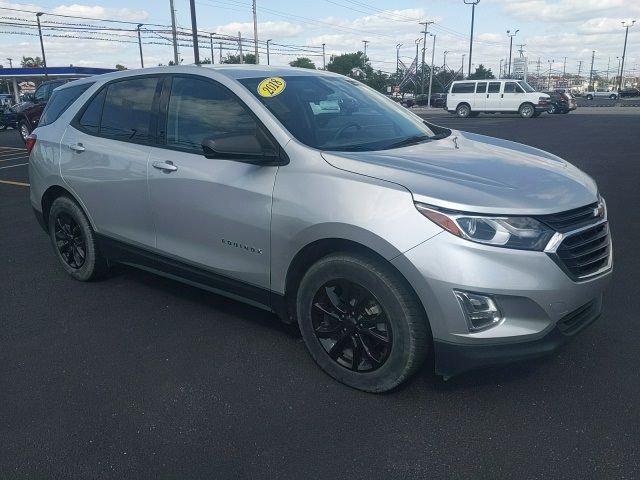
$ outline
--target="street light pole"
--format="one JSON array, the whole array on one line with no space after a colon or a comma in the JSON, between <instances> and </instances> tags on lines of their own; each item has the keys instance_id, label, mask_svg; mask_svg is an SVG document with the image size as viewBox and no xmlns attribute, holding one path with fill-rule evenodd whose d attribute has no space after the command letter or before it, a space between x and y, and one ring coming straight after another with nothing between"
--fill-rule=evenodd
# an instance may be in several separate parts
<instances>
[{"instance_id":1,"label":"street light pole","mask_svg":"<svg viewBox=\"0 0 640 480\"><path fill-rule=\"evenodd\" d=\"M273 39L268 39L266 42L267 61L267 65L270 65L270 55L269 44L272 40Z\"/></svg>"},{"instance_id":2,"label":"street light pole","mask_svg":"<svg viewBox=\"0 0 640 480\"><path fill-rule=\"evenodd\" d=\"M634 26L636 21L632 19L632 23L630 25L623 21L622 26L626 29L625 36L624 47L623 49L622 60L619 79L618 92L620 92L622 88L623 84L622 77L623 79L624 66L626 51L628 32L629 28Z\"/></svg>"},{"instance_id":3,"label":"street light pole","mask_svg":"<svg viewBox=\"0 0 640 480\"><path fill-rule=\"evenodd\" d=\"M368 40L362 40L362 41L364 45L363 65L363 68L366 67L367 55L367 44L370 43Z\"/></svg>"},{"instance_id":4,"label":"street light pole","mask_svg":"<svg viewBox=\"0 0 640 480\"><path fill-rule=\"evenodd\" d=\"M548 82L548 90L551 90L551 71L554 60L552 59L553 60L548 60L549 65Z\"/></svg>"},{"instance_id":5,"label":"street light pole","mask_svg":"<svg viewBox=\"0 0 640 480\"><path fill-rule=\"evenodd\" d=\"M416 50L415 69L416 75L418 70L419 48L419 44L424 40L421 38L419 38L415 40ZM416 85L414 81L414 94L417 94L417 83Z\"/></svg>"},{"instance_id":6,"label":"street light pole","mask_svg":"<svg viewBox=\"0 0 640 480\"><path fill-rule=\"evenodd\" d=\"M399 73L399 50L402 45L401 43L396 45L396 74L398 77Z\"/></svg>"},{"instance_id":7,"label":"street light pole","mask_svg":"<svg viewBox=\"0 0 640 480\"><path fill-rule=\"evenodd\" d=\"M7 60L8 60L10 64L10 68L12 68L12 60L14 59L10 58L7 58Z\"/></svg>"},{"instance_id":8,"label":"street light pole","mask_svg":"<svg viewBox=\"0 0 640 480\"><path fill-rule=\"evenodd\" d=\"M473 40L474 24L475 6L478 4L480 0L464 0L465 5L471 4L472 6L471 30L470 35L469 58L469 67L468 69L471 73L472 54Z\"/></svg>"},{"instance_id":9,"label":"street light pole","mask_svg":"<svg viewBox=\"0 0 640 480\"><path fill-rule=\"evenodd\" d=\"M141 68L144 68L143 54L142 47L141 36L141 32L140 30L143 25L144 24L138 24L137 27L137 32L139 47L140 60L141 64Z\"/></svg>"},{"instance_id":10,"label":"street light pole","mask_svg":"<svg viewBox=\"0 0 640 480\"><path fill-rule=\"evenodd\" d=\"M326 65L325 52L325 48L326 44L324 43L323 42L322 47L323 55L322 53L323 61L323 70L326 70Z\"/></svg>"},{"instance_id":11,"label":"street light pole","mask_svg":"<svg viewBox=\"0 0 640 480\"><path fill-rule=\"evenodd\" d=\"M38 12L36 15L40 41L42 57L43 65L44 68L45 80L48 79L48 75L47 68L45 53L43 42L43 38L41 28L40 18L43 14L43 12Z\"/></svg>"},{"instance_id":12,"label":"street light pole","mask_svg":"<svg viewBox=\"0 0 640 480\"><path fill-rule=\"evenodd\" d=\"M174 55L174 64L179 66L178 49L176 22L175 15L174 0L170 0L171 17L172 27L172 36Z\"/></svg>"},{"instance_id":13,"label":"street light pole","mask_svg":"<svg viewBox=\"0 0 640 480\"><path fill-rule=\"evenodd\" d=\"M512 51L512 47L513 37L515 37L519 31L519 29L518 29L512 34L510 34L510 30L507 30L507 34L510 39L509 61L508 68L508 78L512 77L511 76L511 69Z\"/></svg>"},{"instance_id":14,"label":"street light pole","mask_svg":"<svg viewBox=\"0 0 640 480\"><path fill-rule=\"evenodd\" d=\"M199 66L200 63L198 38L196 13L195 0L190 0L190 9L192 29L192 35L194 54L194 63Z\"/></svg>"},{"instance_id":15,"label":"street light pole","mask_svg":"<svg viewBox=\"0 0 640 480\"><path fill-rule=\"evenodd\" d=\"M254 35L254 46L255 64L258 65L259 63L258 40L257 14L256 7L256 0L253 0L252 10L253 12Z\"/></svg>"},{"instance_id":16,"label":"street light pole","mask_svg":"<svg viewBox=\"0 0 640 480\"><path fill-rule=\"evenodd\" d=\"M434 59L435 50L436 38L436 34L431 34L429 35L433 36L432 55L430 73L429 89L428 94L427 104L428 108L431 108L431 103L432 83L433 79Z\"/></svg>"},{"instance_id":17,"label":"street light pole","mask_svg":"<svg viewBox=\"0 0 640 480\"><path fill-rule=\"evenodd\" d=\"M502 69L503 59L500 59L499 75L498 79L501 79L502 73Z\"/></svg>"},{"instance_id":18,"label":"street light pole","mask_svg":"<svg viewBox=\"0 0 640 480\"><path fill-rule=\"evenodd\" d=\"M462 62L461 69L462 79L464 79L464 58L466 55L467 54L462 54Z\"/></svg>"},{"instance_id":19,"label":"street light pole","mask_svg":"<svg viewBox=\"0 0 640 480\"><path fill-rule=\"evenodd\" d=\"M589 83L589 87L587 87L592 89L589 91L594 91L595 89L593 85L593 68L595 56L595 50L593 50L592 53L591 65L590 70Z\"/></svg>"},{"instance_id":20,"label":"street light pole","mask_svg":"<svg viewBox=\"0 0 640 480\"><path fill-rule=\"evenodd\" d=\"M213 37L213 33L210 33L210 41L211 59L211 63L213 66L214 62L214 54Z\"/></svg>"},{"instance_id":21,"label":"street light pole","mask_svg":"<svg viewBox=\"0 0 640 480\"><path fill-rule=\"evenodd\" d=\"M433 21L429 21L425 20L425 22L419 22L420 25L424 25L424 31L422 32L424 36L423 39L422 60L421 77L421 94L424 94L424 82L425 64L426 42L426 37L428 33L428 26L434 23Z\"/></svg>"}]
</instances>

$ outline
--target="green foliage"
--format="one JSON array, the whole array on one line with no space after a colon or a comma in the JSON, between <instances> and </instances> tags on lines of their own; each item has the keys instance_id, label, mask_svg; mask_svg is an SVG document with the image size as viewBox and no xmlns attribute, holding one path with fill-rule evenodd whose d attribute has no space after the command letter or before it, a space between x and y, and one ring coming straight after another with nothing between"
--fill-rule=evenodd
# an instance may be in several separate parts
<instances>
[{"instance_id":1,"label":"green foliage","mask_svg":"<svg viewBox=\"0 0 640 480\"><path fill-rule=\"evenodd\" d=\"M21 66L24 68L32 68L43 67L44 63L42 59L38 56L34 57L29 57L23 56L21 62Z\"/></svg>"},{"instance_id":2,"label":"green foliage","mask_svg":"<svg viewBox=\"0 0 640 480\"><path fill-rule=\"evenodd\" d=\"M115 69L119 71L126 70L128 69L123 65L121 64L116 64L115 67Z\"/></svg>"},{"instance_id":3,"label":"green foliage","mask_svg":"<svg viewBox=\"0 0 640 480\"><path fill-rule=\"evenodd\" d=\"M349 75L353 68L359 68L364 71L367 75L373 71L368 64L363 65L363 53L359 51L355 53L349 53L336 56L333 56L327 66L327 70L333 72L345 75Z\"/></svg>"},{"instance_id":4,"label":"green foliage","mask_svg":"<svg viewBox=\"0 0 640 480\"><path fill-rule=\"evenodd\" d=\"M312 60L306 57L298 57L297 59L290 62L289 65L293 67L303 68L310 69L316 69L316 67Z\"/></svg>"},{"instance_id":5,"label":"green foliage","mask_svg":"<svg viewBox=\"0 0 640 480\"><path fill-rule=\"evenodd\" d=\"M491 71L491 69L486 69L483 64L480 64L476 69L474 73L468 76L467 78L471 80L486 79L494 79L495 77Z\"/></svg>"},{"instance_id":6,"label":"green foliage","mask_svg":"<svg viewBox=\"0 0 640 480\"><path fill-rule=\"evenodd\" d=\"M223 59L221 63L228 64L240 64L240 55L229 55ZM243 57L243 63L248 64L254 64L256 63L254 54L249 53L247 54L243 54L242 59Z\"/></svg>"}]
</instances>

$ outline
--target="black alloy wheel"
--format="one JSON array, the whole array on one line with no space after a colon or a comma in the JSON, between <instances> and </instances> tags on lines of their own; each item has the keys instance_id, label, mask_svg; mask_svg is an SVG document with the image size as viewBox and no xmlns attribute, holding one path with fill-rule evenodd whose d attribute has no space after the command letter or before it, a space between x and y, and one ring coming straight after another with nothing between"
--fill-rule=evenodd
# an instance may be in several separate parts
<instances>
[{"instance_id":1,"label":"black alloy wheel","mask_svg":"<svg viewBox=\"0 0 640 480\"><path fill-rule=\"evenodd\" d=\"M372 293L363 287L345 279L336 279L325 283L316 293L313 299L312 324L316 338L331 359L343 367L356 372L369 372L380 368L388 358L393 341L391 326L386 313Z\"/></svg>"},{"instance_id":2,"label":"black alloy wheel","mask_svg":"<svg viewBox=\"0 0 640 480\"><path fill-rule=\"evenodd\" d=\"M55 229L54 231L56 246L61 257L66 264L73 269L79 269L84 265L86 256L86 243L79 225L75 221L71 216L65 213L60 213L55 220Z\"/></svg>"}]
</instances>

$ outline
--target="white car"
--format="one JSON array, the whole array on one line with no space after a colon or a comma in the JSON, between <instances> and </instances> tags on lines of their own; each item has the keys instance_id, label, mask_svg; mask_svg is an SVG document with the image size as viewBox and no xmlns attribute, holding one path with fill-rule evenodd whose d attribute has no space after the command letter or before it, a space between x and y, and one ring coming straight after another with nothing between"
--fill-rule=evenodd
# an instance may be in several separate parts
<instances>
[{"instance_id":1,"label":"white car","mask_svg":"<svg viewBox=\"0 0 640 480\"><path fill-rule=\"evenodd\" d=\"M491 113L501 112L506 113L519 113L521 117L526 118L536 117L549 108L550 102L549 95L537 91L524 81L520 80L511 79L507 80L477 80L456 81L452 83L448 94L445 108L451 113L455 113L462 118L478 116L480 112Z\"/></svg>"},{"instance_id":2,"label":"white car","mask_svg":"<svg viewBox=\"0 0 640 480\"><path fill-rule=\"evenodd\" d=\"M603 98L616 99L618 96L617 92L613 91L595 91L591 92L587 92L585 93L585 97L587 100L591 100L595 98Z\"/></svg>"}]
</instances>

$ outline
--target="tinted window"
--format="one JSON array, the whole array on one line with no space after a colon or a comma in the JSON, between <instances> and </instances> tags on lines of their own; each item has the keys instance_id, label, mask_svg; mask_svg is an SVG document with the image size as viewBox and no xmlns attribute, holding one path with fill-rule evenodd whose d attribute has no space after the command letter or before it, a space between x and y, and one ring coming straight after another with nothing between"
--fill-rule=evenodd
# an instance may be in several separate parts
<instances>
[{"instance_id":1,"label":"tinted window","mask_svg":"<svg viewBox=\"0 0 640 480\"><path fill-rule=\"evenodd\" d=\"M34 95L34 99L36 103L45 101L49 96L49 93L51 89L51 84L44 84L39 86L36 90Z\"/></svg>"},{"instance_id":2,"label":"tinted window","mask_svg":"<svg viewBox=\"0 0 640 480\"><path fill-rule=\"evenodd\" d=\"M517 84L514 82L506 82L505 85L504 89L504 93L516 93L517 89L516 91Z\"/></svg>"},{"instance_id":3,"label":"tinted window","mask_svg":"<svg viewBox=\"0 0 640 480\"><path fill-rule=\"evenodd\" d=\"M152 115L152 107L158 81L158 77L147 77L121 81L108 85L103 108L99 134L122 140L145 141L150 140L150 126Z\"/></svg>"},{"instance_id":4,"label":"tinted window","mask_svg":"<svg viewBox=\"0 0 640 480\"><path fill-rule=\"evenodd\" d=\"M485 82L478 82L476 88L476 93L486 93L487 83Z\"/></svg>"},{"instance_id":5,"label":"tinted window","mask_svg":"<svg viewBox=\"0 0 640 480\"><path fill-rule=\"evenodd\" d=\"M255 136L257 131L257 125L254 119L242 104L223 86L213 82L196 78L177 77L173 79L168 108L166 141L167 145L202 152L201 144L205 138L216 138L226 136L249 135Z\"/></svg>"},{"instance_id":6,"label":"tinted window","mask_svg":"<svg viewBox=\"0 0 640 480\"><path fill-rule=\"evenodd\" d=\"M490 82L488 86L488 93L499 93L501 84L500 82Z\"/></svg>"},{"instance_id":7,"label":"tinted window","mask_svg":"<svg viewBox=\"0 0 640 480\"><path fill-rule=\"evenodd\" d=\"M457 83L452 86L451 94L452 93L473 93L474 91L475 86L475 82L467 82L465 83Z\"/></svg>"},{"instance_id":8,"label":"tinted window","mask_svg":"<svg viewBox=\"0 0 640 480\"><path fill-rule=\"evenodd\" d=\"M92 84L88 83L86 84L69 87L59 90L54 91L42 114L39 122L39 126L47 125L57 120L79 96L87 90Z\"/></svg>"},{"instance_id":9,"label":"tinted window","mask_svg":"<svg viewBox=\"0 0 640 480\"><path fill-rule=\"evenodd\" d=\"M100 93L91 100L87 106L79 121L80 126L81 126L90 133L99 133L100 119L106 93L106 87L100 91Z\"/></svg>"}]
</instances>

